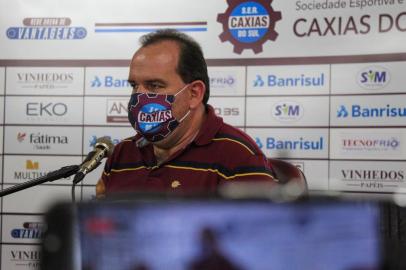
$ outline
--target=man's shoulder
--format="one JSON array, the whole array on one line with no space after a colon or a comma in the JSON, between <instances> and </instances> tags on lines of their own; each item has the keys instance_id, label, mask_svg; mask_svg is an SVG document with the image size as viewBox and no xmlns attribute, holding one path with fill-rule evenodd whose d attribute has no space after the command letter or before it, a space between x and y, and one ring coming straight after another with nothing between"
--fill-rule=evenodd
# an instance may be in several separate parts
<instances>
[{"instance_id":1,"label":"man's shoulder","mask_svg":"<svg viewBox=\"0 0 406 270\"><path fill-rule=\"evenodd\" d=\"M135 136L133 136L131 137L125 138L120 141L120 142L115 145L113 151L113 155L115 154L124 152L129 151L134 151L130 149L132 148L131 146L136 144L135 140Z\"/></svg>"},{"instance_id":2,"label":"man's shoulder","mask_svg":"<svg viewBox=\"0 0 406 270\"><path fill-rule=\"evenodd\" d=\"M232 152L247 152L253 155L263 154L253 139L241 129L234 127L226 123L224 123L218 131L213 139L213 142Z\"/></svg>"}]
</instances>

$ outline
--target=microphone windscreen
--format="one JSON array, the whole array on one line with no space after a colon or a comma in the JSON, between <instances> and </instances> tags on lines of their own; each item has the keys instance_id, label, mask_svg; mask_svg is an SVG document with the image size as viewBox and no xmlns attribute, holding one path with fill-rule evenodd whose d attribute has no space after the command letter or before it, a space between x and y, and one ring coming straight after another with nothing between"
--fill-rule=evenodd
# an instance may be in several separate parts
<instances>
[{"instance_id":1,"label":"microphone windscreen","mask_svg":"<svg viewBox=\"0 0 406 270\"><path fill-rule=\"evenodd\" d=\"M96 147L100 146L107 149L107 156L110 156L112 154L114 147L114 145L109 136L105 136L97 139L96 142L95 147Z\"/></svg>"}]
</instances>

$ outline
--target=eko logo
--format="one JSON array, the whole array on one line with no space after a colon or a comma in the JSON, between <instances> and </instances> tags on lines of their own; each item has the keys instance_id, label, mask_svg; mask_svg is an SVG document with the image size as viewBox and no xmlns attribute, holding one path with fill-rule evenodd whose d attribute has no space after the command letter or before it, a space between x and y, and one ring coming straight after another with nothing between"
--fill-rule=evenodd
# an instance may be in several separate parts
<instances>
[{"instance_id":1,"label":"eko logo","mask_svg":"<svg viewBox=\"0 0 406 270\"><path fill-rule=\"evenodd\" d=\"M386 87L390 80L390 74L388 70L382 67L378 66L370 66L361 70L357 75L357 83L362 87L365 89L372 90L381 89L385 87Z\"/></svg>"},{"instance_id":2,"label":"eko logo","mask_svg":"<svg viewBox=\"0 0 406 270\"><path fill-rule=\"evenodd\" d=\"M60 103L56 103L48 102L50 103L34 102L30 102L26 104L26 115L29 116L63 116L67 114L68 108L66 104L59 102Z\"/></svg>"},{"instance_id":3,"label":"eko logo","mask_svg":"<svg viewBox=\"0 0 406 270\"><path fill-rule=\"evenodd\" d=\"M361 106L356 104L357 105L352 105L350 110L344 105L340 105L337 111L337 118L345 118L349 117L358 118L382 118L386 117L390 118L401 117L406 117L406 107L393 107L388 104L384 107L374 107L370 108Z\"/></svg>"},{"instance_id":4,"label":"eko logo","mask_svg":"<svg viewBox=\"0 0 406 270\"><path fill-rule=\"evenodd\" d=\"M229 6L224 14L218 14L217 21L223 25L223 32L219 37L222 42L229 41L234 45L234 53L241 54L244 49L252 49L256 55L262 51L262 45L269 40L275 41L278 35L278 34L275 30L275 23L281 19L281 12L273 10L271 6L272 0L254 0L250 1L227 1Z\"/></svg>"},{"instance_id":5,"label":"eko logo","mask_svg":"<svg viewBox=\"0 0 406 270\"><path fill-rule=\"evenodd\" d=\"M108 75L104 76L100 76L102 77L96 76L95 76L91 83L90 87L93 88L98 88L102 87L109 88L130 88L131 86L127 79L118 79L112 76Z\"/></svg>"}]
</instances>

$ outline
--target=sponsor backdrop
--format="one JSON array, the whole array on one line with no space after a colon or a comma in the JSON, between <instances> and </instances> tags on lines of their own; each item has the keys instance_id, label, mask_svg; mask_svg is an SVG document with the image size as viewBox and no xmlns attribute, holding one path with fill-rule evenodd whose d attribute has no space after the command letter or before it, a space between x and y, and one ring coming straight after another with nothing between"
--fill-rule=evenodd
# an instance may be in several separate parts
<instances>
[{"instance_id":1,"label":"sponsor backdrop","mask_svg":"<svg viewBox=\"0 0 406 270\"><path fill-rule=\"evenodd\" d=\"M242 1L208 0L199 2L183 0L116 1L106 0L71 1L66 0L4 1L0 3L0 172L2 189L30 180L66 165L78 164L93 147L98 136L110 136L114 144L135 133L127 122L127 104L131 90L127 80L129 62L134 51L139 48L138 40L142 35L160 28L175 28L191 35L202 45L209 67L211 94L209 102L225 120L250 134L267 156L286 159L302 169L307 177L309 189L378 193L406 191L405 173L406 165L406 52L406 0L258 0ZM61 199L69 200L71 179L62 179L1 198L1 269L37 269L40 256L39 244L43 231L42 216L49 204ZM94 195L94 187L102 170L101 165L76 188L77 198L91 199Z\"/></svg>"}]
</instances>

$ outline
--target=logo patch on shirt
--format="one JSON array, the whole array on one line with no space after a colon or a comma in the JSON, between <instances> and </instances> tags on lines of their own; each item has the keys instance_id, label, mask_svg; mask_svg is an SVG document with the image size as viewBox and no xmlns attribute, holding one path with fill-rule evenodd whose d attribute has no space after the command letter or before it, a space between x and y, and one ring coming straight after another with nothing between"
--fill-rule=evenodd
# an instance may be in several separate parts
<instances>
[{"instance_id":1,"label":"logo patch on shirt","mask_svg":"<svg viewBox=\"0 0 406 270\"><path fill-rule=\"evenodd\" d=\"M173 182L172 180L171 187L175 189L176 188L180 186L181 186L181 184L178 180L174 180Z\"/></svg>"}]
</instances>

